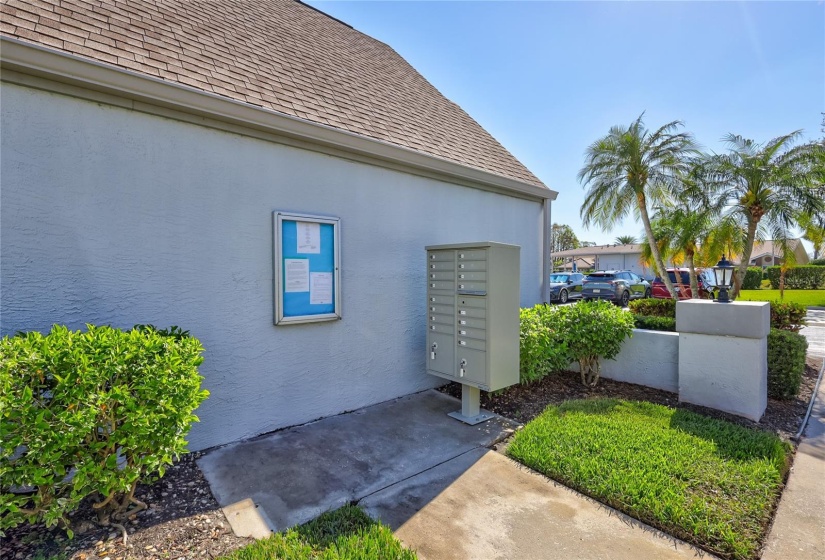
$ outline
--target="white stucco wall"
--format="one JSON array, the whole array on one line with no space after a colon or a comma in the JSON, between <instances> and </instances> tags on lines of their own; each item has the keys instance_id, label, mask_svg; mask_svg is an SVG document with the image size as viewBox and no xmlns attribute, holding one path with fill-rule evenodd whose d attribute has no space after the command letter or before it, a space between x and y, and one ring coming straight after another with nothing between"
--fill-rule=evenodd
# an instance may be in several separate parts
<instances>
[{"instance_id":1,"label":"white stucco wall","mask_svg":"<svg viewBox=\"0 0 825 560\"><path fill-rule=\"evenodd\" d=\"M5 335L20 330L47 330L54 322L80 329L86 322L127 328L137 323L181 326L200 338L206 349L202 373L211 395L198 411L201 421L190 433L190 449L201 449L367 405L443 383L425 372L425 245L488 240L521 245L521 304L530 306L540 301L542 209L540 204L131 111L3 83L0 158L0 332ZM343 321L278 327L272 325L272 211L276 209L341 217Z\"/></svg>"}]
</instances>

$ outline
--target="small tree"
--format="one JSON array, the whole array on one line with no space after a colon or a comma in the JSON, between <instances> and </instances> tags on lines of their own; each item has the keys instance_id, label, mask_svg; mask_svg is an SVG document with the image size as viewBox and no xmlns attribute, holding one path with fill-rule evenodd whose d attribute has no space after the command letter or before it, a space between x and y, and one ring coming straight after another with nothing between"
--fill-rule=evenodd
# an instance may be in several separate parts
<instances>
[{"instance_id":1,"label":"small tree","mask_svg":"<svg viewBox=\"0 0 825 560\"><path fill-rule=\"evenodd\" d=\"M576 305L561 307L556 315L558 332L562 333L571 360L577 361L579 365L583 384L592 387L597 384L600 376L600 358L613 359L618 354L625 339L631 337L634 324L633 315L606 301L581 302Z\"/></svg>"}]
</instances>

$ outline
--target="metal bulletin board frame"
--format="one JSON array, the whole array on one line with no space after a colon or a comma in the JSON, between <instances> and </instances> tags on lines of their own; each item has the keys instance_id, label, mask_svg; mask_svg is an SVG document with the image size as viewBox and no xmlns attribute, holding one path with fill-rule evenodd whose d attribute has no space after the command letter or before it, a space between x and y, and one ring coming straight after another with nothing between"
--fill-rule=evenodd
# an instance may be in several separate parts
<instances>
[{"instance_id":1,"label":"metal bulletin board frame","mask_svg":"<svg viewBox=\"0 0 825 560\"><path fill-rule=\"evenodd\" d=\"M340 218L273 211L274 306L274 325L280 325L337 320L341 319L340 288Z\"/></svg>"}]
</instances>

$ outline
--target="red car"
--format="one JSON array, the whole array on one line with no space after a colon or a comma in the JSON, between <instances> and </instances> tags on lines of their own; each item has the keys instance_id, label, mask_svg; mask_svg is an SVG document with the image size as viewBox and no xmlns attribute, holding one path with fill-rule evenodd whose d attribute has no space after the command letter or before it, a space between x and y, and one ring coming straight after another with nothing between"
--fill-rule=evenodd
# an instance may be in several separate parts
<instances>
[{"instance_id":1,"label":"red car","mask_svg":"<svg viewBox=\"0 0 825 560\"><path fill-rule=\"evenodd\" d=\"M670 280L676 289L679 300L692 299L692 293L688 268L668 268L667 272ZM699 298L706 299L713 296L712 290L711 279L708 275L713 273L704 269L696 268L699 291ZM658 277L651 282L652 292L652 297L662 299L670 299L671 297L664 282Z\"/></svg>"}]
</instances>

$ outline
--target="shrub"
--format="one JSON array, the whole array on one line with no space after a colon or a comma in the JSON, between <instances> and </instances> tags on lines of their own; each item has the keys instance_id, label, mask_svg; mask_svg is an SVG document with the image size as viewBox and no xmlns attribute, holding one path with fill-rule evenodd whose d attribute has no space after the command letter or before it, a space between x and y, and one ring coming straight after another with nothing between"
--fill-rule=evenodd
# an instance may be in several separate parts
<instances>
[{"instance_id":1,"label":"shrub","mask_svg":"<svg viewBox=\"0 0 825 560\"><path fill-rule=\"evenodd\" d=\"M676 322L675 318L653 316L639 315L633 314L635 328L640 329L675 332L676 328Z\"/></svg>"},{"instance_id":2,"label":"shrub","mask_svg":"<svg viewBox=\"0 0 825 560\"><path fill-rule=\"evenodd\" d=\"M578 361L583 383L588 386L596 386L600 373L600 358L612 359L618 354L625 339L631 336L634 323L632 315L604 300L578 302L576 305L560 307L555 315L558 331L563 338L571 361Z\"/></svg>"},{"instance_id":3,"label":"shrub","mask_svg":"<svg viewBox=\"0 0 825 560\"><path fill-rule=\"evenodd\" d=\"M760 289L763 276L763 271L761 267L748 267L742 284L741 289L748 290Z\"/></svg>"},{"instance_id":4,"label":"shrub","mask_svg":"<svg viewBox=\"0 0 825 560\"><path fill-rule=\"evenodd\" d=\"M676 312L676 301L672 299L658 299L647 298L629 301L629 307L630 311L635 314L654 317L666 317L675 318Z\"/></svg>"},{"instance_id":5,"label":"shrub","mask_svg":"<svg viewBox=\"0 0 825 560\"><path fill-rule=\"evenodd\" d=\"M84 333L55 325L47 336L34 331L0 339L0 432L4 436L0 456L0 531L25 521L68 526L67 516L89 495L100 518L121 519L135 510L127 510L132 504L143 505L132 497L137 483L163 475L166 467L185 450L185 437L196 418L192 413L209 393L200 389L201 378L196 367L202 362L200 341L174 327L168 331L159 331L150 326L140 326L128 331L89 325ZM29 495L10 493L10 489L32 487L35 491Z\"/></svg>"},{"instance_id":6,"label":"shrub","mask_svg":"<svg viewBox=\"0 0 825 560\"><path fill-rule=\"evenodd\" d=\"M803 265L787 269L785 276L785 289L814 289L825 288L825 267L814 265ZM773 266L766 269L767 278L771 281L771 285L773 289L779 289L780 271L780 266Z\"/></svg>"},{"instance_id":7,"label":"shrub","mask_svg":"<svg viewBox=\"0 0 825 560\"><path fill-rule=\"evenodd\" d=\"M807 344L805 337L797 333L775 329L771 329L768 339L767 349L768 357L768 393L770 397L778 399L790 399L795 397L799 390L803 373L804 373Z\"/></svg>"},{"instance_id":8,"label":"shrub","mask_svg":"<svg viewBox=\"0 0 825 560\"><path fill-rule=\"evenodd\" d=\"M532 308L520 309L520 383L527 383L539 380L552 373L565 369L569 364L567 349L556 329L556 322L553 318L557 308L543 305L538 305Z\"/></svg>"},{"instance_id":9,"label":"shrub","mask_svg":"<svg viewBox=\"0 0 825 560\"><path fill-rule=\"evenodd\" d=\"M793 302L781 303L772 301L770 304L770 320L771 328L788 331L797 332L804 326L807 309L803 304Z\"/></svg>"},{"instance_id":10,"label":"shrub","mask_svg":"<svg viewBox=\"0 0 825 560\"><path fill-rule=\"evenodd\" d=\"M815 259L809 262L809 265L816 266L825 266L825 258L821 258L819 259Z\"/></svg>"}]
</instances>

